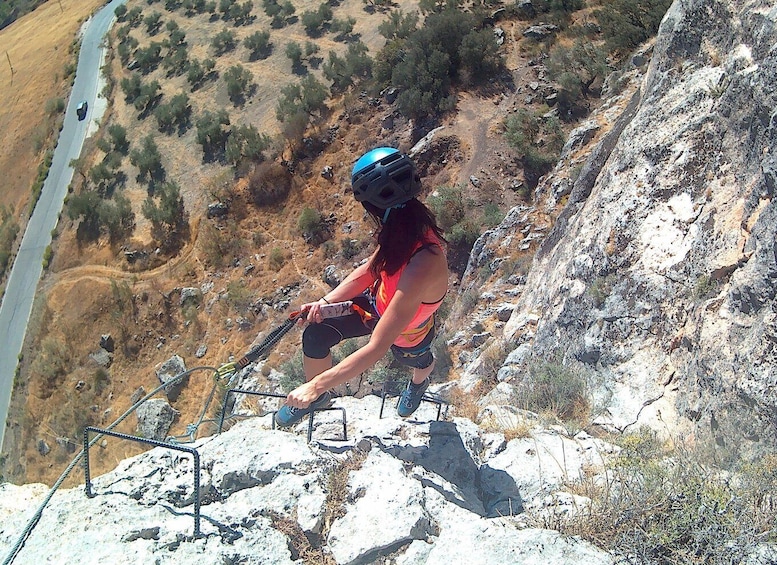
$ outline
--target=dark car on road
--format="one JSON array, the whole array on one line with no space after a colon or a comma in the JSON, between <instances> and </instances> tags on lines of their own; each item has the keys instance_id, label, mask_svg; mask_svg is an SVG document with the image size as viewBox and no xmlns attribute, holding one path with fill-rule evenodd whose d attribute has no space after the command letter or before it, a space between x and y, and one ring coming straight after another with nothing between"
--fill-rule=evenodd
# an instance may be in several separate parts
<instances>
[{"instance_id":1,"label":"dark car on road","mask_svg":"<svg viewBox=\"0 0 777 565\"><path fill-rule=\"evenodd\" d=\"M79 122L80 121L85 119L88 107L88 103L84 100L79 103L76 109L76 110Z\"/></svg>"}]
</instances>

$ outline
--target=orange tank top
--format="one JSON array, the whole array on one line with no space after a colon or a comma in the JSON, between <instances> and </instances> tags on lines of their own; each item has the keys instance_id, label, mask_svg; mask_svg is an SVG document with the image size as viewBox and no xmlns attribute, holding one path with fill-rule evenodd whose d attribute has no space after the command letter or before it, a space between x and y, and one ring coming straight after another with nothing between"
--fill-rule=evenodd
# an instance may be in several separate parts
<instances>
[{"instance_id":1,"label":"orange tank top","mask_svg":"<svg viewBox=\"0 0 777 565\"><path fill-rule=\"evenodd\" d=\"M434 319L433 315L440 306L445 296L435 303L422 303L411 321L394 342L396 346L410 348L420 343L434 326ZM375 307L377 312L380 316L385 312L397 289L398 283L407 264L403 266L391 275L382 270L375 295ZM417 242L413 255L423 248L430 246L437 246L444 255L445 251L440 241L432 231L426 234L424 241Z\"/></svg>"}]
</instances>

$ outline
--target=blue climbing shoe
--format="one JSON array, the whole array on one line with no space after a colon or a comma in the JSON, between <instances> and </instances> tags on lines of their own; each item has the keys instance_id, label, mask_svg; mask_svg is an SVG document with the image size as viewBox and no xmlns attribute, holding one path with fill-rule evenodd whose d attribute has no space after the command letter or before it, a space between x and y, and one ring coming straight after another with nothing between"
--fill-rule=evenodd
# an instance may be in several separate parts
<instances>
[{"instance_id":1,"label":"blue climbing shoe","mask_svg":"<svg viewBox=\"0 0 777 565\"><path fill-rule=\"evenodd\" d=\"M331 403L331 394L327 391L322 394L306 408L301 408L291 407L287 405L282 406L276 413L274 417L276 425L280 427L290 427L302 420L306 416L315 410L319 410L324 408L328 408Z\"/></svg>"},{"instance_id":2,"label":"blue climbing shoe","mask_svg":"<svg viewBox=\"0 0 777 565\"><path fill-rule=\"evenodd\" d=\"M397 412L399 416L404 418L408 417L414 413L420 405L422 398L430 383L428 376L421 384L415 384L410 380L406 389L402 393L397 408Z\"/></svg>"}]
</instances>

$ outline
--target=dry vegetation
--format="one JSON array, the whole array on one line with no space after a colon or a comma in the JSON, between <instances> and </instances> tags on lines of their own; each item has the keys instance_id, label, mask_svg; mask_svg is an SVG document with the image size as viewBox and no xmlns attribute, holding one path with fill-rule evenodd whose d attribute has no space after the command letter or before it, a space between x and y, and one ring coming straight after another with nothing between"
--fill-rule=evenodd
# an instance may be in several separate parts
<instances>
[{"instance_id":1,"label":"dry vegetation","mask_svg":"<svg viewBox=\"0 0 777 565\"><path fill-rule=\"evenodd\" d=\"M423 131L384 100L351 93L329 99L321 119L306 134L310 142L296 147L280 134L274 111L281 87L299 80L284 50L289 40L304 44L310 39L299 22L271 31L273 50L267 58L253 60L240 40L253 31L272 28L258 1L253 3L255 19L247 26L236 26L204 13L185 17L182 10L166 11L163 2L129 0L126 7L162 14L158 32L142 23L131 31L141 48L166 39L170 23L185 33L190 58L214 57L219 77L237 63L250 70L257 88L241 102L231 100L223 79L208 80L192 92L184 75L169 76L162 66L147 72L142 80L160 82L163 102L184 91L189 96L193 120L206 111L228 110L232 125L250 124L274 140L264 163L237 170L204 158L193 126L171 133L159 133L156 119L128 104L119 84L134 74L116 55L108 60L111 100L98 133L87 142L71 191L77 195L89 184L87 171L103 159L110 126L124 127L132 149L153 133L166 178L179 184L189 222L185 238L171 251L155 240L150 224L139 211L150 190L129 158L123 158L121 191L131 202L137 224L129 238L114 242L103 236L91 242L78 238L78 223L63 215L27 337L6 439L5 477L18 482L54 482L77 440L78 430L87 424L106 425L131 405L130 396L142 386L147 392L158 385L154 370L173 355L181 355L188 366L214 367L245 352L255 340L284 320L284 308L321 295L326 290L321 271L331 263L343 274L371 249L371 228L348 192L349 169L356 156L378 143L409 149ZM458 188L463 208L471 217L490 221L529 195L515 189L523 174L519 161L503 136L505 118L524 106L529 82L537 78L526 57L537 53L522 37L525 20L508 18L499 23L506 33L501 50L509 76L490 81L486 89L458 92L457 107L440 120L444 130L417 162L429 193L442 186ZM386 15L357 0L345 0L336 6L335 17L356 19L353 33L375 53L385 40L375 31ZM181 415L172 434L177 434L196 419L212 383L208 369L196 374L174 405ZM110 443L95 460L96 473L110 468L137 447ZM300 228L303 214L309 211L321 218L328 239L322 243L307 241ZM295 357L300 333L292 331L266 362L278 368ZM109 368L99 367L92 358L103 334L111 334L118 344ZM236 48L219 55L213 54L212 36L226 29L235 33ZM315 39L323 58L330 49L343 53L347 45L325 34ZM227 218L206 219L206 205L216 200L229 206ZM202 294L196 303L181 304L181 288L199 288ZM319 5L313 0L294 2L298 15ZM455 257L452 279L459 275L467 256ZM418 4L409 0L391 5L409 12ZM506 352L496 350L491 361L494 370ZM308 61L308 73L320 77L320 69ZM527 258L521 253L514 259L523 271ZM41 455L41 441L52 446L52 453ZM123 431L134 432L134 418L129 418ZM117 28L113 30L110 43L118 46ZM208 350L200 359L194 353L204 345ZM331 166L331 177L320 173ZM65 51L70 38L57 48Z\"/></svg>"},{"instance_id":2,"label":"dry vegetation","mask_svg":"<svg viewBox=\"0 0 777 565\"><path fill-rule=\"evenodd\" d=\"M6 440L9 454L4 476L19 482L54 482L77 440L76 431L87 424L106 425L130 406L130 395L141 386L148 392L157 384L154 368L177 353L190 365L216 366L246 351L255 339L282 321L284 314L272 308L281 298L295 302L317 296L326 289L320 277L324 266L334 262L344 272L370 248L370 229L347 192L348 172L354 157L377 141L410 147L412 132L398 119L394 131L381 130L381 120L394 112L387 106L370 111L363 100L351 98L331 101L332 112L319 131L337 126L337 134L319 156L297 162L288 196L282 202L259 208L251 175L235 182L225 166L202 162L202 152L194 140L194 127L180 137L156 134L168 176L180 184L191 223L190 238L176 256L140 264L129 264L123 251L129 249L153 252L148 225L138 211L147 189L135 180L137 170L129 164L124 192L130 195L138 222L131 241L118 248L105 240L83 245L76 237L76 224L64 217L54 244L54 254L32 317ZM428 157L449 160L446 168L424 163L427 185L452 184L473 174L486 174L486 152L505 145L496 126L513 102L494 92L493 103L464 92L460 111L444 122L456 144ZM271 57L251 67L259 90L243 107L234 107L219 84L209 84L190 95L196 110L213 104L228 107L233 123L252 123L274 134L273 93L278 94L277 76L294 80L280 38ZM116 86L98 139L111 124L123 124L133 145L156 128L154 118L139 119ZM205 370L194 377L174 406L181 414L179 429L194 420L211 385ZM334 217L330 240L320 247L307 244L299 232L298 219L306 207ZM376 13L366 18L362 2L347 0L338 15L359 17L356 31L376 49L381 39L373 29L384 17ZM118 343L110 369L99 367L89 356L97 351L101 335L111 333ZM95 461L95 469L110 468L137 448L125 443L107 448ZM297 351L299 335L293 331L267 361L269 365L279 367ZM179 305L180 287L200 287L206 283L213 285L195 308ZM232 212L227 221L205 220L205 205L214 200L229 202ZM180 20L191 46L221 24L197 24ZM238 60L248 66L242 45L218 62L223 69ZM84 154L91 163L99 162L102 154L91 138ZM117 82L129 72L114 58L110 67ZM514 194L496 195L491 184L488 197L508 206ZM161 69L157 77L171 93L184 86L164 79ZM293 26L281 32L302 41L305 34ZM508 60L517 65L521 59L513 45L507 48ZM52 446L52 454L41 455L37 448L41 439ZM326 165L335 169L331 180L319 174ZM203 344L208 354L197 360L193 354ZM257 29L267 24L257 8ZM129 418L124 431L134 432L134 418ZM241 293L249 298L250 309L237 298ZM324 37L321 53L334 46ZM298 13L314 4L297 6ZM77 174L74 183L76 190L81 179ZM473 159L473 150L484 156ZM145 6L145 1L127 4ZM247 326L237 326L240 317Z\"/></svg>"},{"instance_id":3,"label":"dry vegetation","mask_svg":"<svg viewBox=\"0 0 777 565\"><path fill-rule=\"evenodd\" d=\"M4 53L0 71L0 95L3 102L0 108L0 169L3 173L3 188L0 192L0 211L8 213L22 232L30 212L31 190L46 152L54 146L63 116L59 108L67 99L75 67L74 49L79 29L91 12L102 4L102 0L86 0L60 3L52 0L0 31L0 52ZM4 289L4 280L1 280L0 290ZM3 217L3 233L7 221ZM36 37L35 42L28 41L30 37ZM5 235L0 235L4 246Z\"/></svg>"},{"instance_id":4,"label":"dry vegetation","mask_svg":"<svg viewBox=\"0 0 777 565\"><path fill-rule=\"evenodd\" d=\"M14 209L21 216L30 197L29 190L44 150L56 137L55 121L62 117L46 115L47 101L57 98L67 98L71 84L67 66L74 64L72 48L81 24L93 10L103 4L103 0L82 0L62 3L63 11L59 2L51 0L0 32L0 51L7 55L0 66L0 95L3 101L0 111L0 142L4 150L0 153L0 169L4 174L3 190L0 196L0 204ZM37 39L33 42L29 41L30 36Z\"/></svg>"}]
</instances>

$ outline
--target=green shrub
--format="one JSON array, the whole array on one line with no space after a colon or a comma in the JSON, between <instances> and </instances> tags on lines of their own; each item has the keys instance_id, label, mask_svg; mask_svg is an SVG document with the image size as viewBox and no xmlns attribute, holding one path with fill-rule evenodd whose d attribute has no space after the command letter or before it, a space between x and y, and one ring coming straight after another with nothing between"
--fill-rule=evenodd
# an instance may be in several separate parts
<instances>
[{"instance_id":1,"label":"green shrub","mask_svg":"<svg viewBox=\"0 0 777 565\"><path fill-rule=\"evenodd\" d=\"M44 269L48 268L51 259L53 255L53 251L51 245L49 245L45 248L42 261L42 265Z\"/></svg>"},{"instance_id":2,"label":"green shrub","mask_svg":"<svg viewBox=\"0 0 777 565\"><path fill-rule=\"evenodd\" d=\"M268 57L272 50L272 45L270 41L270 33L267 31L258 31L246 37L243 41L244 46L249 50L249 58L253 60Z\"/></svg>"},{"instance_id":3,"label":"green shrub","mask_svg":"<svg viewBox=\"0 0 777 565\"><path fill-rule=\"evenodd\" d=\"M277 271L285 264L286 258L284 253L279 247L275 247L271 249L269 256L269 264L270 268Z\"/></svg>"},{"instance_id":4,"label":"green shrub","mask_svg":"<svg viewBox=\"0 0 777 565\"><path fill-rule=\"evenodd\" d=\"M300 20L307 34L311 37L318 37L323 31L323 26L333 20L333 12L330 6L325 3L321 3L316 11L306 11L301 14Z\"/></svg>"},{"instance_id":5,"label":"green shrub","mask_svg":"<svg viewBox=\"0 0 777 565\"><path fill-rule=\"evenodd\" d=\"M349 16L343 19L335 18L331 21L330 30L335 36L335 41L346 41L350 38L357 20Z\"/></svg>"},{"instance_id":6,"label":"green shrub","mask_svg":"<svg viewBox=\"0 0 777 565\"><path fill-rule=\"evenodd\" d=\"M336 256L337 252L337 245L332 240L328 240L321 245L322 252L325 258L330 259Z\"/></svg>"},{"instance_id":7,"label":"green shrub","mask_svg":"<svg viewBox=\"0 0 777 565\"><path fill-rule=\"evenodd\" d=\"M166 133L172 133L175 127L181 132L188 128L192 110L187 93L179 93L171 98L170 103L159 105L154 111L154 115L157 119L159 130Z\"/></svg>"},{"instance_id":8,"label":"green shrub","mask_svg":"<svg viewBox=\"0 0 777 565\"><path fill-rule=\"evenodd\" d=\"M244 254L245 242L240 238L236 223L232 222L227 222L219 228L210 223L204 224L203 231L204 237L198 240L202 242L202 249L204 257L204 261L208 266L219 269L231 264L238 258Z\"/></svg>"},{"instance_id":9,"label":"green shrub","mask_svg":"<svg viewBox=\"0 0 777 565\"><path fill-rule=\"evenodd\" d=\"M680 563L703 563L713 565L748 562L754 551L766 540L773 540L776 534L777 508L772 501L774 491L777 486L777 457L771 453L758 461L740 462L737 468L723 474L707 465L699 451L687 449L680 444L669 446L658 441L654 432L643 429L620 439L622 451L607 467L605 481L581 485L594 502L575 518L558 524L563 533L580 536L605 548L621 559L629 560L638 555L641 563L671 564Z\"/></svg>"},{"instance_id":10,"label":"green shrub","mask_svg":"<svg viewBox=\"0 0 777 565\"><path fill-rule=\"evenodd\" d=\"M279 368L281 375L279 384L282 390L288 393L305 382L305 378L303 366L303 359L302 352L298 351L291 359L281 364Z\"/></svg>"},{"instance_id":11,"label":"green shrub","mask_svg":"<svg viewBox=\"0 0 777 565\"><path fill-rule=\"evenodd\" d=\"M365 376L368 383L381 385L386 382L389 381L401 382L409 380L411 375L409 369L400 367L394 367L381 364L375 366L367 372Z\"/></svg>"},{"instance_id":12,"label":"green shrub","mask_svg":"<svg viewBox=\"0 0 777 565\"><path fill-rule=\"evenodd\" d=\"M448 231L465 218L465 206L463 198L463 190L461 186L441 186L433 194L428 197L427 204L435 215L438 224L443 230Z\"/></svg>"},{"instance_id":13,"label":"green shrub","mask_svg":"<svg viewBox=\"0 0 777 565\"><path fill-rule=\"evenodd\" d=\"M240 64L231 67L225 71L223 77L226 83L229 97L233 104L238 105L243 103L246 95L250 93L251 88L253 85L253 76L251 72Z\"/></svg>"},{"instance_id":14,"label":"green shrub","mask_svg":"<svg viewBox=\"0 0 777 565\"><path fill-rule=\"evenodd\" d=\"M601 8L594 11L594 16L598 22L609 50L621 53L629 52L656 33L664 15L671 4L671 0L612 0L601 4Z\"/></svg>"},{"instance_id":15,"label":"green shrub","mask_svg":"<svg viewBox=\"0 0 777 565\"><path fill-rule=\"evenodd\" d=\"M225 158L236 167L245 161L254 162L262 161L264 158L263 152L271 146L271 139L267 134L261 133L252 125L242 125L232 129L226 144L225 151Z\"/></svg>"},{"instance_id":16,"label":"green shrub","mask_svg":"<svg viewBox=\"0 0 777 565\"><path fill-rule=\"evenodd\" d=\"M541 176L549 172L557 161L564 142L564 133L558 120L554 118L546 118L530 110L521 108L505 120L505 136L509 144L521 154L526 183L531 189L536 186Z\"/></svg>"},{"instance_id":17,"label":"green shrub","mask_svg":"<svg viewBox=\"0 0 777 565\"><path fill-rule=\"evenodd\" d=\"M550 57L547 64L550 78L558 83L560 87L558 94L558 113L565 119L571 119L576 116L587 112L587 103L581 100L589 97L594 84L600 84L610 71L606 52L588 39L577 39L572 46L557 44L552 48Z\"/></svg>"},{"instance_id":18,"label":"green shrub","mask_svg":"<svg viewBox=\"0 0 777 565\"><path fill-rule=\"evenodd\" d=\"M693 296L695 300L705 300L715 294L719 287L719 283L708 275L705 274L700 276L694 285Z\"/></svg>"},{"instance_id":19,"label":"green shrub","mask_svg":"<svg viewBox=\"0 0 777 565\"><path fill-rule=\"evenodd\" d=\"M10 260L12 248L20 228L13 215L5 206L0 205L0 277L4 274Z\"/></svg>"},{"instance_id":20,"label":"green shrub","mask_svg":"<svg viewBox=\"0 0 777 565\"><path fill-rule=\"evenodd\" d=\"M188 71L189 57L187 48L185 42L169 49L162 61L162 66L166 71L167 77L180 76ZM174 32L171 36L171 42L174 40L172 35L180 35L184 32ZM176 37L176 41L184 42L184 38Z\"/></svg>"},{"instance_id":21,"label":"green shrub","mask_svg":"<svg viewBox=\"0 0 777 565\"><path fill-rule=\"evenodd\" d=\"M42 340L38 353L34 357L31 363L30 374L36 375L36 382L38 386L37 395L43 398L47 398L60 387L65 377L72 369L72 348L64 342L51 337L47 337Z\"/></svg>"},{"instance_id":22,"label":"green shrub","mask_svg":"<svg viewBox=\"0 0 777 565\"><path fill-rule=\"evenodd\" d=\"M479 301L479 296L477 292L473 290L468 290L462 293L458 302L459 304L461 318L472 312L477 305Z\"/></svg>"},{"instance_id":23,"label":"green shrub","mask_svg":"<svg viewBox=\"0 0 777 565\"><path fill-rule=\"evenodd\" d=\"M485 228L489 229L499 225L505 216L504 212L500 208L498 204L494 203L487 203L484 208L482 216L482 223Z\"/></svg>"},{"instance_id":24,"label":"green shrub","mask_svg":"<svg viewBox=\"0 0 777 565\"><path fill-rule=\"evenodd\" d=\"M242 314L246 312L252 303L252 292L246 286L244 280L235 280L229 282L227 286L227 294L226 299L227 303L233 310L239 314Z\"/></svg>"},{"instance_id":25,"label":"green shrub","mask_svg":"<svg viewBox=\"0 0 777 565\"><path fill-rule=\"evenodd\" d=\"M175 182L166 182L156 188L154 197L150 196L142 203L141 209L142 213L152 224L151 234L163 250L173 251L178 249L188 234L188 215L185 209L183 198L180 193L180 188Z\"/></svg>"},{"instance_id":26,"label":"green shrub","mask_svg":"<svg viewBox=\"0 0 777 565\"><path fill-rule=\"evenodd\" d=\"M32 194L31 211L35 207L42 191L43 185L48 175L53 158L53 150L47 150L42 161L39 165L36 179L33 184L31 190Z\"/></svg>"},{"instance_id":27,"label":"green shrub","mask_svg":"<svg viewBox=\"0 0 777 565\"><path fill-rule=\"evenodd\" d=\"M473 223L469 221L463 221L454 225L446 234L448 241L453 247L464 251L469 252L480 234L479 228Z\"/></svg>"},{"instance_id":28,"label":"green shrub","mask_svg":"<svg viewBox=\"0 0 777 565\"><path fill-rule=\"evenodd\" d=\"M229 128L225 127L230 125L230 120L228 112L223 108L213 112L208 110L204 111L196 121L195 125L197 130L196 140L203 147L203 158L205 162L216 160L224 155L226 144L230 134Z\"/></svg>"},{"instance_id":29,"label":"green shrub","mask_svg":"<svg viewBox=\"0 0 777 565\"><path fill-rule=\"evenodd\" d=\"M340 241L341 249L341 253L343 258L349 260L353 258L358 255L362 247L358 241L351 238L344 238Z\"/></svg>"},{"instance_id":30,"label":"green shrub","mask_svg":"<svg viewBox=\"0 0 777 565\"><path fill-rule=\"evenodd\" d=\"M152 182L164 176L164 170L161 160L161 154L156 144L152 135L148 135L141 141L141 148L137 148L130 153L130 162L139 169L138 180L143 181Z\"/></svg>"},{"instance_id":31,"label":"green shrub","mask_svg":"<svg viewBox=\"0 0 777 565\"><path fill-rule=\"evenodd\" d=\"M234 49L237 44L236 38L234 32L224 29L213 37L211 44L212 47L216 56L219 56Z\"/></svg>"},{"instance_id":32,"label":"green shrub","mask_svg":"<svg viewBox=\"0 0 777 565\"><path fill-rule=\"evenodd\" d=\"M326 107L325 103L329 93L327 87L310 73L298 83L285 85L280 91L281 95L276 106L276 118L281 122L289 121L300 115L308 118L319 116Z\"/></svg>"},{"instance_id":33,"label":"green shrub","mask_svg":"<svg viewBox=\"0 0 777 565\"><path fill-rule=\"evenodd\" d=\"M50 115L58 114L63 112L65 108L65 104L64 99L60 98L51 98L46 103L46 113Z\"/></svg>"},{"instance_id":34,"label":"green shrub","mask_svg":"<svg viewBox=\"0 0 777 565\"><path fill-rule=\"evenodd\" d=\"M485 34L479 31L481 18L471 13L452 8L447 8L440 11L435 10L426 17L423 27L413 31L405 30L408 34L406 38L396 36L388 42L375 58L375 77L383 86L394 85L400 92L397 101L398 109L407 117L416 118L443 113L455 107L455 97L450 86L463 70L472 80L485 80L493 76L493 72L503 64L494 43L490 42ZM399 14L393 23L389 23L382 31L387 34L395 34L403 22Z\"/></svg>"},{"instance_id":35,"label":"green shrub","mask_svg":"<svg viewBox=\"0 0 777 565\"><path fill-rule=\"evenodd\" d=\"M370 78L372 74L373 61L368 54L368 49L363 42L349 42L344 59L335 52L330 50L327 61L322 65L323 76L332 82L331 88L332 92L343 92L350 87Z\"/></svg>"},{"instance_id":36,"label":"green shrub","mask_svg":"<svg viewBox=\"0 0 777 565\"><path fill-rule=\"evenodd\" d=\"M528 372L516 391L516 403L519 408L543 414L550 414L565 422L581 421L588 413L590 405L587 379L582 375L565 366L560 361L541 361L531 364Z\"/></svg>"},{"instance_id":37,"label":"green shrub","mask_svg":"<svg viewBox=\"0 0 777 565\"><path fill-rule=\"evenodd\" d=\"M434 214L440 227L445 231L445 236L449 243L449 266L454 270L463 272L471 249L480 234L480 229L476 224L476 218L468 218L466 212L467 208L463 196L463 190L462 186L448 187L444 186L439 188L427 198L427 204Z\"/></svg>"},{"instance_id":38,"label":"green shrub","mask_svg":"<svg viewBox=\"0 0 777 565\"><path fill-rule=\"evenodd\" d=\"M305 240L314 244L319 244L328 239L328 226L320 212L306 206L302 211L298 220L298 228L302 234Z\"/></svg>"}]
</instances>

